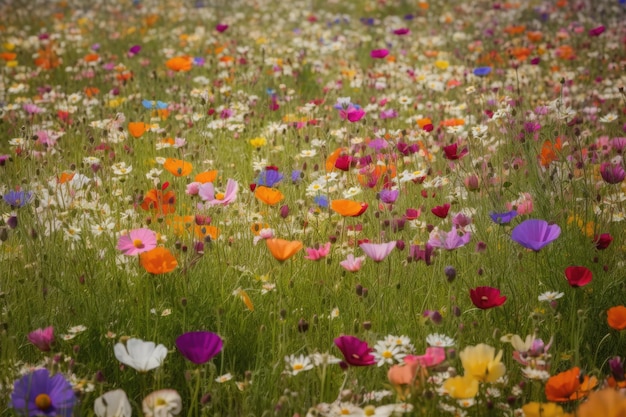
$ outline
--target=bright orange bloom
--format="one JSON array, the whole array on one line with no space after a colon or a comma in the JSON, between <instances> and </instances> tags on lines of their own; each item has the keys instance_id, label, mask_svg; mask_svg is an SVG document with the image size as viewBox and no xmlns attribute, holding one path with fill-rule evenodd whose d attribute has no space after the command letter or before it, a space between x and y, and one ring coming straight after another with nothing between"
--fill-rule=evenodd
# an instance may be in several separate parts
<instances>
[{"instance_id":1,"label":"bright orange bloom","mask_svg":"<svg viewBox=\"0 0 626 417\"><path fill-rule=\"evenodd\" d=\"M84 89L86 96L90 98L100 93L100 91L97 87L89 86Z\"/></svg>"},{"instance_id":2,"label":"bright orange bloom","mask_svg":"<svg viewBox=\"0 0 626 417\"><path fill-rule=\"evenodd\" d=\"M430 58L434 58L438 56L439 52L435 50L427 50L423 52L425 56Z\"/></svg>"},{"instance_id":3,"label":"bright orange bloom","mask_svg":"<svg viewBox=\"0 0 626 417\"><path fill-rule=\"evenodd\" d=\"M141 205L141 208L147 211L153 211L161 215L170 214L175 212L175 202L176 200L174 191L169 191L165 193L161 190L153 189L147 192Z\"/></svg>"},{"instance_id":4,"label":"bright orange bloom","mask_svg":"<svg viewBox=\"0 0 626 417\"><path fill-rule=\"evenodd\" d=\"M250 228L252 232L255 236L258 236L261 230L270 228L269 224L265 224L257 222L258 223L253 223Z\"/></svg>"},{"instance_id":5,"label":"bright orange bloom","mask_svg":"<svg viewBox=\"0 0 626 417\"><path fill-rule=\"evenodd\" d=\"M141 122L129 122L128 127L128 129L130 133L134 138L138 138L142 136L150 127L148 124Z\"/></svg>"},{"instance_id":6,"label":"bright orange bloom","mask_svg":"<svg viewBox=\"0 0 626 417\"><path fill-rule=\"evenodd\" d=\"M4 53L0 53L0 58L6 61L12 61L16 59L17 58L17 54L12 52L2 52Z\"/></svg>"},{"instance_id":7,"label":"bright orange bloom","mask_svg":"<svg viewBox=\"0 0 626 417\"><path fill-rule=\"evenodd\" d=\"M275 205L284 199L283 193L276 189L264 186L258 186L255 190L254 194L257 199L262 202L269 205Z\"/></svg>"},{"instance_id":8,"label":"bright orange bloom","mask_svg":"<svg viewBox=\"0 0 626 417\"><path fill-rule=\"evenodd\" d=\"M154 274L162 274L170 272L176 268L178 264L176 259L167 248L157 247L149 251L141 253L139 256L141 266L149 273Z\"/></svg>"},{"instance_id":9,"label":"bright orange bloom","mask_svg":"<svg viewBox=\"0 0 626 417\"><path fill-rule=\"evenodd\" d=\"M587 401L580 405L576 415L579 417L595 417L599 416L606 417L619 417L626 416L626 396L614 389L606 388L590 394Z\"/></svg>"},{"instance_id":10,"label":"bright orange bloom","mask_svg":"<svg viewBox=\"0 0 626 417\"><path fill-rule=\"evenodd\" d=\"M327 172L332 172L335 168L335 164L337 160L342 153L343 152L347 151L347 149L342 147L343 148L338 148L329 155L326 161L325 168Z\"/></svg>"},{"instance_id":11,"label":"bright orange bloom","mask_svg":"<svg viewBox=\"0 0 626 417\"><path fill-rule=\"evenodd\" d=\"M63 184L68 182L70 181L74 178L75 172L67 171L63 172L62 172L60 176L57 180L57 181L59 184Z\"/></svg>"},{"instance_id":12,"label":"bright orange bloom","mask_svg":"<svg viewBox=\"0 0 626 417\"><path fill-rule=\"evenodd\" d=\"M596 386L598 382L596 377L590 377L586 375L581 379L580 369L577 366L569 370L550 377L547 382L545 388L546 397L548 401L557 402L564 402L581 399L587 396L592 389Z\"/></svg>"},{"instance_id":13,"label":"bright orange bloom","mask_svg":"<svg viewBox=\"0 0 626 417\"><path fill-rule=\"evenodd\" d=\"M457 118L454 118L450 119L446 119L440 122L440 126L448 127L452 127L464 125L465 123L464 119Z\"/></svg>"},{"instance_id":14,"label":"bright orange bloom","mask_svg":"<svg viewBox=\"0 0 626 417\"><path fill-rule=\"evenodd\" d=\"M574 59L576 55L574 50L571 46L567 45L562 45L556 49L556 56L563 60L570 60Z\"/></svg>"},{"instance_id":15,"label":"bright orange bloom","mask_svg":"<svg viewBox=\"0 0 626 417\"><path fill-rule=\"evenodd\" d=\"M432 120L429 118L420 118L422 119L418 119L416 122L420 128L424 128L424 126L431 124L432 124Z\"/></svg>"},{"instance_id":16,"label":"bright orange bloom","mask_svg":"<svg viewBox=\"0 0 626 417\"><path fill-rule=\"evenodd\" d=\"M84 61L89 63L90 62L95 62L99 60L99 55L95 53L89 53L91 54L87 54L84 58Z\"/></svg>"},{"instance_id":17,"label":"bright orange bloom","mask_svg":"<svg viewBox=\"0 0 626 417\"><path fill-rule=\"evenodd\" d=\"M233 295L238 296L246 306L246 308L250 311L254 311L254 306L252 301L246 291L240 288L237 288L233 293Z\"/></svg>"},{"instance_id":18,"label":"bright orange bloom","mask_svg":"<svg viewBox=\"0 0 626 417\"><path fill-rule=\"evenodd\" d=\"M208 171L202 172L195 176L194 181L197 182L203 183L214 182L217 177L218 171L216 170L212 170Z\"/></svg>"},{"instance_id":19,"label":"bright orange bloom","mask_svg":"<svg viewBox=\"0 0 626 417\"><path fill-rule=\"evenodd\" d=\"M521 34L525 32L526 28L524 25L520 25L516 26L512 25L504 28L504 32L512 36L515 35Z\"/></svg>"},{"instance_id":20,"label":"bright orange bloom","mask_svg":"<svg viewBox=\"0 0 626 417\"><path fill-rule=\"evenodd\" d=\"M177 56L179 57L174 57L168 60L166 63L167 68L173 71L180 72L186 72L191 70L192 66L192 61L191 57L187 56Z\"/></svg>"},{"instance_id":21,"label":"bright orange bloom","mask_svg":"<svg viewBox=\"0 0 626 417\"><path fill-rule=\"evenodd\" d=\"M530 56L531 52L532 51L528 48L524 47L515 47L508 50L509 54L516 58L519 61L524 61Z\"/></svg>"},{"instance_id":22,"label":"bright orange bloom","mask_svg":"<svg viewBox=\"0 0 626 417\"><path fill-rule=\"evenodd\" d=\"M531 31L526 34L528 40L535 43L541 41L543 36L541 32L537 31Z\"/></svg>"},{"instance_id":23,"label":"bright orange bloom","mask_svg":"<svg viewBox=\"0 0 626 417\"><path fill-rule=\"evenodd\" d=\"M558 156L556 151L560 151L562 148L562 141L559 136L554 144L550 140L546 140L543 144L541 151L540 158L540 163L543 167L547 167L550 163L558 159Z\"/></svg>"},{"instance_id":24,"label":"bright orange bloom","mask_svg":"<svg viewBox=\"0 0 626 417\"><path fill-rule=\"evenodd\" d=\"M612 328L619 331L626 329L626 307L622 305L618 306L612 307L607 310L607 317L608 325Z\"/></svg>"},{"instance_id":25,"label":"bright orange bloom","mask_svg":"<svg viewBox=\"0 0 626 417\"><path fill-rule=\"evenodd\" d=\"M345 217L355 217L359 216L365 212L368 208L368 204L363 202L358 202L351 200L340 199L336 200L331 200L331 209L335 212Z\"/></svg>"},{"instance_id":26,"label":"bright orange bloom","mask_svg":"<svg viewBox=\"0 0 626 417\"><path fill-rule=\"evenodd\" d=\"M303 248L303 243L300 241L290 241L282 239L276 238L271 238L265 240L267 248L269 249L273 257L279 261L282 262L291 258L292 257Z\"/></svg>"},{"instance_id":27,"label":"bright orange bloom","mask_svg":"<svg viewBox=\"0 0 626 417\"><path fill-rule=\"evenodd\" d=\"M186 176L190 174L193 168L192 164L183 160L171 158L167 158L163 166L166 170L175 176L179 177L182 176Z\"/></svg>"},{"instance_id":28,"label":"bright orange bloom","mask_svg":"<svg viewBox=\"0 0 626 417\"><path fill-rule=\"evenodd\" d=\"M217 227L206 224L200 225L196 224L194 216L189 215L185 216L175 216L166 218L166 224L172 226L174 232L177 236L184 237L192 233L198 239L203 239L208 236L214 240L218 238L221 232Z\"/></svg>"},{"instance_id":29,"label":"bright orange bloom","mask_svg":"<svg viewBox=\"0 0 626 417\"><path fill-rule=\"evenodd\" d=\"M53 43L51 42L44 48L39 50L34 62L36 66L47 70L55 68L60 65L60 60L57 55L53 49Z\"/></svg>"}]
</instances>

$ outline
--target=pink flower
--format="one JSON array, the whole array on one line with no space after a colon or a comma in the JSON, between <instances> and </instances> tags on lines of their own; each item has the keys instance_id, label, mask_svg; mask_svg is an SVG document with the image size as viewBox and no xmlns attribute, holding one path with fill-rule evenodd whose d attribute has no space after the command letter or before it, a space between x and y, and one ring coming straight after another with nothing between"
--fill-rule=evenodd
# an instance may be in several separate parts
<instances>
[{"instance_id":1,"label":"pink flower","mask_svg":"<svg viewBox=\"0 0 626 417\"><path fill-rule=\"evenodd\" d=\"M199 182L192 182L186 185L186 194L193 196L198 195L200 187L203 184Z\"/></svg>"},{"instance_id":2,"label":"pink flower","mask_svg":"<svg viewBox=\"0 0 626 417\"><path fill-rule=\"evenodd\" d=\"M351 106L347 108L349 109L344 110L340 110L340 116L342 119L346 119L350 121L351 122L356 122L363 118L365 114L365 110Z\"/></svg>"},{"instance_id":3,"label":"pink flower","mask_svg":"<svg viewBox=\"0 0 626 417\"><path fill-rule=\"evenodd\" d=\"M50 351L52 343L54 342L54 329L52 325L43 329L38 329L29 333L27 337L30 342L34 345L40 350L44 352Z\"/></svg>"},{"instance_id":4,"label":"pink flower","mask_svg":"<svg viewBox=\"0 0 626 417\"><path fill-rule=\"evenodd\" d=\"M376 361L375 357L371 354L372 350L365 341L360 340L357 337L344 335L339 337L334 340L335 345L338 347L344 356L346 363L353 366L367 366L374 365Z\"/></svg>"},{"instance_id":5,"label":"pink flower","mask_svg":"<svg viewBox=\"0 0 626 417\"><path fill-rule=\"evenodd\" d=\"M359 245L359 246L367 256L376 262L380 262L386 258L396 246L396 241L392 241L390 242L377 244L373 243L363 243Z\"/></svg>"},{"instance_id":6,"label":"pink flower","mask_svg":"<svg viewBox=\"0 0 626 417\"><path fill-rule=\"evenodd\" d=\"M264 228L260 230L258 235L254 237L253 242L256 245L259 241L274 238L274 233L273 229L269 228Z\"/></svg>"},{"instance_id":7,"label":"pink flower","mask_svg":"<svg viewBox=\"0 0 626 417\"><path fill-rule=\"evenodd\" d=\"M303 258L311 260L316 261L326 257L330 252L331 243L329 242L318 248L306 248L307 255Z\"/></svg>"},{"instance_id":8,"label":"pink flower","mask_svg":"<svg viewBox=\"0 0 626 417\"><path fill-rule=\"evenodd\" d=\"M221 23L216 25L216 30L220 33L222 33L228 29L229 25Z\"/></svg>"},{"instance_id":9,"label":"pink flower","mask_svg":"<svg viewBox=\"0 0 626 417\"><path fill-rule=\"evenodd\" d=\"M157 237L155 232L146 228L137 229L131 230L128 234L120 236L118 240L117 247L124 254L130 256L136 255L156 248L157 244Z\"/></svg>"},{"instance_id":10,"label":"pink flower","mask_svg":"<svg viewBox=\"0 0 626 417\"><path fill-rule=\"evenodd\" d=\"M534 209L532 196L528 193L522 193L519 199L509 203L506 203L507 210L516 210L518 215L523 215L532 213Z\"/></svg>"},{"instance_id":11,"label":"pink flower","mask_svg":"<svg viewBox=\"0 0 626 417\"><path fill-rule=\"evenodd\" d=\"M433 247L437 247L442 248L448 250L452 250L459 247L466 245L470 241L471 237L471 233L467 232L462 234L457 233L457 228L454 224L450 232L446 232L439 230L433 230L430 234L428 244Z\"/></svg>"},{"instance_id":12,"label":"pink flower","mask_svg":"<svg viewBox=\"0 0 626 417\"><path fill-rule=\"evenodd\" d=\"M379 59L385 58L389 54L389 50L385 49L375 49L377 50L373 50L369 53L372 58Z\"/></svg>"},{"instance_id":13,"label":"pink flower","mask_svg":"<svg viewBox=\"0 0 626 417\"><path fill-rule=\"evenodd\" d=\"M411 355L404 356L404 364L400 365L395 365L390 368L388 372L388 380L395 386L412 384L416 379L418 372L421 368L431 367L437 365L445 360L445 350L441 347L428 347L424 355L419 356Z\"/></svg>"},{"instance_id":14,"label":"pink flower","mask_svg":"<svg viewBox=\"0 0 626 417\"><path fill-rule=\"evenodd\" d=\"M202 200L206 202L210 206L221 205L225 206L236 200L237 196L238 187L238 183L232 179L228 179L225 193L223 194L218 193L218 194L215 193L215 189L213 183L209 182L201 185L198 193Z\"/></svg>"},{"instance_id":15,"label":"pink flower","mask_svg":"<svg viewBox=\"0 0 626 417\"><path fill-rule=\"evenodd\" d=\"M428 347L424 355L417 356L415 355L409 355L405 356L404 361L406 363L417 363L424 367L430 367L435 366L439 364L445 360L445 349L442 347Z\"/></svg>"},{"instance_id":16,"label":"pink flower","mask_svg":"<svg viewBox=\"0 0 626 417\"><path fill-rule=\"evenodd\" d=\"M348 254L346 259L340 262L341 266L348 271L352 272L356 272L360 270L364 261L366 256L356 257L352 254Z\"/></svg>"}]
</instances>

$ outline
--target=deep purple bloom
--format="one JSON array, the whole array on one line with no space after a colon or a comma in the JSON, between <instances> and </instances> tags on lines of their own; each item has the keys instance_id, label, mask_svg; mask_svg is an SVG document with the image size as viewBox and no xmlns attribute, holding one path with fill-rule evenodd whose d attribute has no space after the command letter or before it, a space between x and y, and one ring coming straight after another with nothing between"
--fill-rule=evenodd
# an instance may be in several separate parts
<instances>
[{"instance_id":1,"label":"deep purple bloom","mask_svg":"<svg viewBox=\"0 0 626 417\"><path fill-rule=\"evenodd\" d=\"M513 210L512 211L504 212L500 213L492 212L491 211L489 215L492 220L494 223L502 225L510 223L511 220L516 216L517 216L517 211Z\"/></svg>"},{"instance_id":2,"label":"deep purple bloom","mask_svg":"<svg viewBox=\"0 0 626 417\"><path fill-rule=\"evenodd\" d=\"M357 337L344 335L334 339L334 343L340 350L344 356L345 362L353 366L367 366L374 365L376 361L375 357L371 354L372 350L365 341L360 340Z\"/></svg>"},{"instance_id":3,"label":"deep purple bloom","mask_svg":"<svg viewBox=\"0 0 626 417\"><path fill-rule=\"evenodd\" d=\"M491 73L491 67L487 66L485 67L479 67L475 68L473 72L475 76L482 77L486 76Z\"/></svg>"},{"instance_id":4,"label":"deep purple bloom","mask_svg":"<svg viewBox=\"0 0 626 417\"><path fill-rule=\"evenodd\" d=\"M418 152L419 150L419 145L417 144L408 144L404 142L398 142L396 146L399 151L405 156L407 156Z\"/></svg>"},{"instance_id":5,"label":"deep purple bloom","mask_svg":"<svg viewBox=\"0 0 626 417\"><path fill-rule=\"evenodd\" d=\"M613 377L615 381L620 382L626 380L624 368L621 357L616 356L608 360L610 370Z\"/></svg>"},{"instance_id":6,"label":"deep purple bloom","mask_svg":"<svg viewBox=\"0 0 626 417\"><path fill-rule=\"evenodd\" d=\"M138 54L141 50L143 48L139 45L135 45L130 48L127 54L128 57L131 58Z\"/></svg>"},{"instance_id":7,"label":"deep purple bloom","mask_svg":"<svg viewBox=\"0 0 626 417\"><path fill-rule=\"evenodd\" d=\"M70 417L73 413L73 409L76 402L76 397L70 383L64 378L62 374L56 374L51 377L47 369L38 369L30 373L15 381L13 391L11 395L11 406L19 415L28 416L55 416Z\"/></svg>"},{"instance_id":8,"label":"deep purple bloom","mask_svg":"<svg viewBox=\"0 0 626 417\"><path fill-rule=\"evenodd\" d=\"M613 164L609 162L601 163L600 173L604 181L609 184L618 184L622 182L626 177L626 173L621 164Z\"/></svg>"},{"instance_id":9,"label":"deep purple bloom","mask_svg":"<svg viewBox=\"0 0 626 417\"><path fill-rule=\"evenodd\" d=\"M380 191L379 196L380 200L384 203L389 204L394 204L397 199L399 195L399 190L395 189L396 190L384 189Z\"/></svg>"},{"instance_id":10,"label":"deep purple bloom","mask_svg":"<svg viewBox=\"0 0 626 417\"><path fill-rule=\"evenodd\" d=\"M32 196L32 192L20 191L10 191L3 196L4 201L8 204L13 208L23 207L25 205L31 200Z\"/></svg>"},{"instance_id":11,"label":"deep purple bloom","mask_svg":"<svg viewBox=\"0 0 626 417\"><path fill-rule=\"evenodd\" d=\"M559 226L555 224L550 225L545 220L535 219L528 219L521 223L513 229L511 237L514 241L526 248L538 251L559 237L561 230Z\"/></svg>"},{"instance_id":12,"label":"deep purple bloom","mask_svg":"<svg viewBox=\"0 0 626 417\"><path fill-rule=\"evenodd\" d=\"M199 331L195 332L189 332L182 335L177 338L175 343L178 349L185 358L196 364L203 364L209 361L215 356L221 352L223 344L222 339L217 334L206 331Z\"/></svg>"},{"instance_id":13,"label":"deep purple bloom","mask_svg":"<svg viewBox=\"0 0 626 417\"><path fill-rule=\"evenodd\" d=\"M263 186L272 187L280 182L283 178L283 174L276 170L272 169L266 169L259 173L259 174L255 181L258 186Z\"/></svg>"}]
</instances>

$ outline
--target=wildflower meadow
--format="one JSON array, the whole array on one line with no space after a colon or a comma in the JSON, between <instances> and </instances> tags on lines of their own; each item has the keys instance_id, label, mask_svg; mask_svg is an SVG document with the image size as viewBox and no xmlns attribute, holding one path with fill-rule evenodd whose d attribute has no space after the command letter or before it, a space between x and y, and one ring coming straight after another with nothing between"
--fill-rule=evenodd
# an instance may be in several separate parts
<instances>
[{"instance_id":1,"label":"wildflower meadow","mask_svg":"<svg viewBox=\"0 0 626 417\"><path fill-rule=\"evenodd\" d=\"M233 416L626 417L626 92L626 2L622 0L512 0L508 1L382 0L162 0L7 0L0 5L0 416L89 416L106 417Z\"/></svg>"}]
</instances>

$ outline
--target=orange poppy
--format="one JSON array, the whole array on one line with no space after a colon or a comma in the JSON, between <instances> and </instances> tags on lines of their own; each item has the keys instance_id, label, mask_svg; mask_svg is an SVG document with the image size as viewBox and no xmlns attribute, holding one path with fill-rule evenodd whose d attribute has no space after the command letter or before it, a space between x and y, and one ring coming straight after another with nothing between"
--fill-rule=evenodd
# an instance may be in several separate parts
<instances>
[{"instance_id":1,"label":"orange poppy","mask_svg":"<svg viewBox=\"0 0 626 417\"><path fill-rule=\"evenodd\" d=\"M167 68L173 71L180 72L186 72L191 70L192 66L192 61L191 57L187 56L177 56L179 57L174 57L168 60L166 63Z\"/></svg>"},{"instance_id":2,"label":"orange poppy","mask_svg":"<svg viewBox=\"0 0 626 417\"><path fill-rule=\"evenodd\" d=\"M559 402L565 402L573 400L577 400L585 397L596 386L598 382L596 377L590 377L587 375L581 378L581 373L579 367L575 367L567 371L562 372L549 378L545 387L545 393L548 401Z\"/></svg>"},{"instance_id":3,"label":"orange poppy","mask_svg":"<svg viewBox=\"0 0 626 417\"><path fill-rule=\"evenodd\" d=\"M176 268L178 264L176 259L167 248L157 247L149 251L141 253L139 256L141 266L149 273L154 274L162 274L170 272Z\"/></svg>"},{"instance_id":4,"label":"orange poppy","mask_svg":"<svg viewBox=\"0 0 626 417\"><path fill-rule=\"evenodd\" d=\"M84 61L89 63L90 62L95 62L99 60L99 55L95 53L89 53L91 54L87 54L84 58Z\"/></svg>"},{"instance_id":5,"label":"orange poppy","mask_svg":"<svg viewBox=\"0 0 626 417\"><path fill-rule=\"evenodd\" d=\"M178 216L168 217L165 223L172 227L176 235L182 237L193 232L194 236L199 239L203 239L208 236L214 240L218 238L221 232L217 227L206 224L198 225L195 221L195 217L190 215L185 216Z\"/></svg>"},{"instance_id":6,"label":"orange poppy","mask_svg":"<svg viewBox=\"0 0 626 417\"><path fill-rule=\"evenodd\" d=\"M258 186L255 190L254 194L257 199L262 202L269 205L275 205L284 199L283 193L276 189L264 186Z\"/></svg>"},{"instance_id":7,"label":"orange poppy","mask_svg":"<svg viewBox=\"0 0 626 417\"><path fill-rule=\"evenodd\" d=\"M0 53L0 58L1 58L6 61L12 61L16 59L17 58L17 54L12 52L2 52L4 53Z\"/></svg>"},{"instance_id":8,"label":"orange poppy","mask_svg":"<svg viewBox=\"0 0 626 417\"><path fill-rule=\"evenodd\" d=\"M271 238L265 240L267 248L269 249L273 257L279 261L284 262L292 257L303 248L303 243L300 241L290 241L282 239L276 238Z\"/></svg>"},{"instance_id":9,"label":"orange poppy","mask_svg":"<svg viewBox=\"0 0 626 417\"><path fill-rule=\"evenodd\" d=\"M524 47L513 47L515 48L510 48L508 51L510 55L514 57L519 61L524 61L530 56L531 52L532 51L528 48Z\"/></svg>"},{"instance_id":10,"label":"orange poppy","mask_svg":"<svg viewBox=\"0 0 626 417\"><path fill-rule=\"evenodd\" d=\"M335 212L345 217L357 217L364 213L368 209L368 204L364 202L358 202L351 200L340 199L336 200L331 200L331 209Z\"/></svg>"},{"instance_id":11,"label":"orange poppy","mask_svg":"<svg viewBox=\"0 0 626 417\"><path fill-rule=\"evenodd\" d=\"M246 308L250 311L254 311L254 306L251 299L250 298L246 291L240 288L237 288L233 293L233 295L239 297L246 306Z\"/></svg>"},{"instance_id":12,"label":"orange poppy","mask_svg":"<svg viewBox=\"0 0 626 417\"><path fill-rule=\"evenodd\" d=\"M575 58L575 54L574 50L571 46L567 45L561 45L563 46L558 47L555 52L556 56L563 60L571 60Z\"/></svg>"},{"instance_id":13,"label":"orange poppy","mask_svg":"<svg viewBox=\"0 0 626 417\"><path fill-rule=\"evenodd\" d=\"M132 71L123 71L116 75L116 79L119 81L126 81L130 80L133 76L133 75Z\"/></svg>"},{"instance_id":14,"label":"orange poppy","mask_svg":"<svg viewBox=\"0 0 626 417\"><path fill-rule=\"evenodd\" d=\"M527 39L531 42L536 43L541 41L543 36L541 32L537 31L531 31L526 33Z\"/></svg>"},{"instance_id":15,"label":"orange poppy","mask_svg":"<svg viewBox=\"0 0 626 417\"><path fill-rule=\"evenodd\" d=\"M53 48L53 43L51 42L44 48L39 50L34 62L36 66L47 70L55 68L60 65L60 60L57 55Z\"/></svg>"},{"instance_id":16,"label":"orange poppy","mask_svg":"<svg viewBox=\"0 0 626 417\"><path fill-rule=\"evenodd\" d=\"M337 160L342 153L343 152L347 151L347 149L342 147L343 148L338 148L329 155L326 161L325 168L327 172L332 172L335 168L335 164Z\"/></svg>"},{"instance_id":17,"label":"orange poppy","mask_svg":"<svg viewBox=\"0 0 626 417\"><path fill-rule=\"evenodd\" d=\"M626 307L622 305L612 307L607 310L607 321L609 326L614 329L620 331L626 329Z\"/></svg>"},{"instance_id":18,"label":"orange poppy","mask_svg":"<svg viewBox=\"0 0 626 417\"><path fill-rule=\"evenodd\" d=\"M619 417L626 416L626 396L618 390L610 388L604 388L589 395L588 399L582 404L578 408L576 416L581 417L595 417L599 416L606 417Z\"/></svg>"},{"instance_id":19,"label":"orange poppy","mask_svg":"<svg viewBox=\"0 0 626 417\"><path fill-rule=\"evenodd\" d=\"M192 164L183 160L171 158L167 158L163 166L166 170L175 176L179 177L182 176L186 176L190 174L193 168Z\"/></svg>"},{"instance_id":20,"label":"orange poppy","mask_svg":"<svg viewBox=\"0 0 626 417\"><path fill-rule=\"evenodd\" d=\"M550 141L546 140L543 144L540 155L540 162L541 166L546 167L552 162L558 159L558 155L557 155L556 151L560 151L562 148L562 141L559 136L554 144Z\"/></svg>"},{"instance_id":21,"label":"orange poppy","mask_svg":"<svg viewBox=\"0 0 626 417\"><path fill-rule=\"evenodd\" d=\"M157 116L158 117L162 120L166 120L169 116L170 115L170 111L167 109L158 109L154 111L153 112L153 116Z\"/></svg>"},{"instance_id":22,"label":"orange poppy","mask_svg":"<svg viewBox=\"0 0 626 417\"><path fill-rule=\"evenodd\" d=\"M84 89L84 91L87 97L91 98L96 95L100 93L100 91L97 87L89 86Z\"/></svg>"},{"instance_id":23,"label":"orange poppy","mask_svg":"<svg viewBox=\"0 0 626 417\"><path fill-rule=\"evenodd\" d=\"M63 172L62 172L60 176L57 180L57 181L59 184L63 184L68 182L70 181L74 178L75 172L67 171Z\"/></svg>"},{"instance_id":24,"label":"orange poppy","mask_svg":"<svg viewBox=\"0 0 626 417\"><path fill-rule=\"evenodd\" d=\"M195 176L194 181L197 182L203 183L214 182L217 177L218 170L211 170L209 171L201 172Z\"/></svg>"},{"instance_id":25,"label":"orange poppy","mask_svg":"<svg viewBox=\"0 0 626 417\"><path fill-rule=\"evenodd\" d=\"M457 118L454 118L450 119L446 119L440 122L440 126L447 127L452 127L464 125L465 123L464 119Z\"/></svg>"},{"instance_id":26,"label":"orange poppy","mask_svg":"<svg viewBox=\"0 0 626 417\"><path fill-rule=\"evenodd\" d=\"M169 191L165 193L161 190L156 189L152 189L147 192L141 205L141 208L147 211L152 211L162 215L173 213L175 212L175 207L174 205L176 200L174 191Z\"/></svg>"},{"instance_id":27,"label":"orange poppy","mask_svg":"<svg viewBox=\"0 0 626 417\"><path fill-rule=\"evenodd\" d=\"M515 25L511 25L504 28L504 32L512 36L515 35L521 34L525 32L526 28L524 25L520 25L516 26Z\"/></svg>"},{"instance_id":28,"label":"orange poppy","mask_svg":"<svg viewBox=\"0 0 626 417\"><path fill-rule=\"evenodd\" d=\"M129 122L128 127L128 129L130 133L134 138L138 138L142 136L150 127L148 124L141 122Z\"/></svg>"},{"instance_id":29,"label":"orange poppy","mask_svg":"<svg viewBox=\"0 0 626 417\"><path fill-rule=\"evenodd\" d=\"M147 27L151 27L155 25L159 18L159 15L157 14L150 14L144 18L144 22Z\"/></svg>"},{"instance_id":30,"label":"orange poppy","mask_svg":"<svg viewBox=\"0 0 626 417\"><path fill-rule=\"evenodd\" d=\"M426 125L432 124L432 120L429 118L421 118L416 121L416 122L419 127L423 129Z\"/></svg>"}]
</instances>

